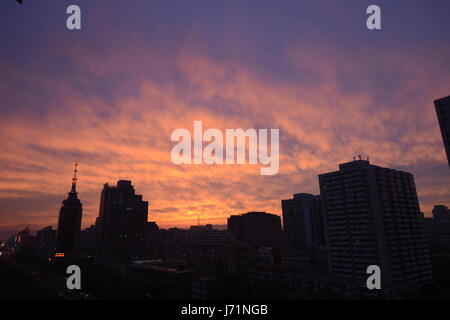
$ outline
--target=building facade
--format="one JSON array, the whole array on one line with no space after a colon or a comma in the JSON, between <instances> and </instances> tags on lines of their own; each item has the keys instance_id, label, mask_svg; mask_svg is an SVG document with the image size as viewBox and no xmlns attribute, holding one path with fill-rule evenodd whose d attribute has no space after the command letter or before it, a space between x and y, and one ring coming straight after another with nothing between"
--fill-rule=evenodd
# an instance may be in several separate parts
<instances>
[{"instance_id":1,"label":"building facade","mask_svg":"<svg viewBox=\"0 0 450 320\"><path fill-rule=\"evenodd\" d=\"M294 194L293 199L282 200L283 226L286 250L291 251L307 247L314 247L324 244L324 237L322 221L321 206L320 196L315 196L311 194L304 193Z\"/></svg>"},{"instance_id":2,"label":"building facade","mask_svg":"<svg viewBox=\"0 0 450 320\"><path fill-rule=\"evenodd\" d=\"M330 273L335 277L348 280L365 287L367 278L367 266L378 265L382 273L381 279L384 288L391 286L404 286L415 288L432 282L432 273L429 255L423 232L423 215L420 210L413 175L407 172L371 165L368 160L357 160L339 165L339 171L319 175L320 188L324 213Z\"/></svg>"},{"instance_id":3,"label":"building facade","mask_svg":"<svg viewBox=\"0 0 450 320\"><path fill-rule=\"evenodd\" d=\"M99 215L96 221L97 239L97 257L99 261L114 262L128 262L134 259L141 259L145 254L145 236L147 224L148 212L148 202L142 200L142 195L137 195L131 181L123 180L119 180L116 186L110 186L106 183L101 193Z\"/></svg>"},{"instance_id":4,"label":"building facade","mask_svg":"<svg viewBox=\"0 0 450 320\"><path fill-rule=\"evenodd\" d=\"M304 193L294 194L294 199L282 200L283 226L284 238L282 256L282 263L286 265L296 266L296 269L303 274L326 274L328 273L325 245L325 238L323 224L323 216L321 208L321 201L320 196Z\"/></svg>"}]
</instances>

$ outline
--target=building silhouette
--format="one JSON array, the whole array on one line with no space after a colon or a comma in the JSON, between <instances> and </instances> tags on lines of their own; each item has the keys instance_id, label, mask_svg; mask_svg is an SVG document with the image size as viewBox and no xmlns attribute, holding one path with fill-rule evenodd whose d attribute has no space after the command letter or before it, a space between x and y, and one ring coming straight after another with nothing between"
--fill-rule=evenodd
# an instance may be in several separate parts
<instances>
[{"instance_id":1,"label":"building silhouette","mask_svg":"<svg viewBox=\"0 0 450 320\"><path fill-rule=\"evenodd\" d=\"M368 160L355 160L351 162L338 165L340 170L319 175L319 181L325 220L330 272L336 278L352 281L362 286L366 285L367 276L366 271L368 266L377 265L381 267L383 288L392 286L399 287L417 288L433 281L429 255L423 232L423 215L420 210L413 175L407 172L371 165Z\"/></svg>"},{"instance_id":2,"label":"building silhouette","mask_svg":"<svg viewBox=\"0 0 450 320\"><path fill-rule=\"evenodd\" d=\"M146 227L145 242L146 250L146 255L150 258L158 258L162 257L162 247L161 234L161 230L157 224L157 223L153 221L154 222L148 222Z\"/></svg>"},{"instance_id":3,"label":"building silhouette","mask_svg":"<svg viewBox=\"0 0 450 320\"><path fill-rule=\"evenodd\" d=\"M436 100L434 102L435 107L441 131L442 136L447 157L449 166L450 168L450 96L444 98Z\"/></svg>"},{"instance_id":4,"label":"building silhouette","mask_svg":"<svg viewBox=\"0 0 450 320\"><path fill-rule=\"evenodd\" d=\"M256 248L259 248L263 246L270 248L275 262L279 262L281 254L281 221L280 216L263 212L250 212L240 215L231 215L228 219L228 232L234 235L236 241L239 246L244 246Z\"/></svg>"},{"instance_id":5,"label":"building silhouette","mask_svg":"<svg viewBox=\"0 0 450 320\"><path fill-rule=\"evenodd\" d=\"M37 245L37 237L32 235L28 226L27 227L12 237L12 241L15 253L17 257L28 260L32 260L35 254Z\"/></svg>"},{"instance_id":6,"label":"building silhouette","mask_svg":"<svg viewBox=\"0 0 450 320\"><path fill-rule=\"evenodd\" d=\"M56 252L60 258L61 257L74 256L77 252L78 248L82 215L82 203L78 198L76 190L77 176L77 164L75 164L74 175L72 181L72 185L71 190L68 194L68 198L64 200L60 209L59 214L57 231Z\"/></svg>"},{"instance_id":7,"label":"building silhouette","mask_svg":"<svg viewBox=\"0 0 450 320\"><path fill-rule=\"evenodd\" d=\"M450 260L450 255L448 255L446 251L450 251L450 209L445 205L440 204L434 206L432 211L433 217L424 219L425 225L425 235L429 244L434 262L437 260L439 261L447 255ZM448 248L448 250L444 249Z\"/></svg>"},{"instance_id":8,"label":"building silhouette","mask_svg":"<svg viewBox=\"0 0 450 320\"><path fill-rule=\"evenodd\" d=\"M145 251L145 236L147 224L148 212L148 202L142 200L142 195L137 195L131 181L123 180L117 181L117 186L110 186L106 183L101 193L99 215L96 221L96 228L98 236L97 247L97 257L99 261L114 262L126 262L144 257Z\"/></svg>"},{"instance_id":9,"label":"building silhouette","mask_svg":"<svg viewBox=\"0 0 450 320\"><path fill-rule=\"evenodd\" d=\"M97 247L97 233L95 225L91 225L90 227L86 228L80 232L79 253L80 251L81 256L95 256Z\"/></svg>"},{"instance_id":10,"label":"building silhouette","mask_svg":"<svg viewBox=\"0 0 450 320\"><path fill-rule=\"evenodd\" d=\"M293 199L282 200L283 231L284 237L282 259L284 265L296 266L298 270L305 274L320 274L325 275L328 271L325 246L325 238L323 224L323 216L321 208L321 197L306 193L299 193L294 195Z\"/></svg>"},{"instance_id":11,"label":"building silhouette","mask_svg":"<svg viewBox=\"0 0 450 320\"><path fill-rule=\"evenodd\" d=\"M57 230L53 230L52 226L48 226L38 231L36 235L37 239L37 256L41 259L47 259L51 257L55 252L56 243L57 235Z\"/></svg>"},{"instance_id":12,"label":"building silhouette","mask_svg":"<svg viewBox=\"0 0 450 320\"><path fill-rule=\"evenodd\" d=\"M435 205L432 210L433 218L436 222L439 222L450 223L450 208L449 210L448 206L442 205Z\"/></svg>"},{"instance_id":13,"label":"building silhouette","mask_svg":"<svg viewBox=\"0 0 450 320\"><path fill-rule=\"evenodd\" d=\"M285 245L286 250L290 251L306 247L312 247L324 244L324 238L320 196L315 196L311 194L304 193L294 194L293 199L283 200L282 201L283 224Z\"/></svg>"}]
</instances>

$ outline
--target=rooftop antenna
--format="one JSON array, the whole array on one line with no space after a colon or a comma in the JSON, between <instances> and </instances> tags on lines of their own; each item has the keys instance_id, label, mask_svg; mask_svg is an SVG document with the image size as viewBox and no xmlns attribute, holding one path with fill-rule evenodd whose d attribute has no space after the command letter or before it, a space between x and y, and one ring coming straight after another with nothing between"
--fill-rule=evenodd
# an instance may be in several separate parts
<instances>
[{"instance_id":1,"label":"rooftop antenna","mask_svg":"<svg viewBox=\"0 0 450 320\"><path fill-rule=\"evenodd\" d=\"M198 212L197 217L197 225L200 226L200 215Z\"/></svg>"},{"instance_id":2,"label":"rooftop antenna","mask_svg":"<svg viewBox=\"0 0 450 320\"><path fill-rule=\"evenodd\" d=\"M74 169L74 175L72 179L72 192L74 193L77 191L75 191L76 189L77 175L78 170L77 169L78 165L76 161Z\"/></svg>"}]
</instances>

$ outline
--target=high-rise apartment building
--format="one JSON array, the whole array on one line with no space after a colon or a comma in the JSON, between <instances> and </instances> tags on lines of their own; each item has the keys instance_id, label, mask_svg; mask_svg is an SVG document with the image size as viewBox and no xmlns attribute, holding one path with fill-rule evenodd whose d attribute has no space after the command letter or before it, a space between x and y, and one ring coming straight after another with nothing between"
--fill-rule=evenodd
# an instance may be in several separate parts
<instances>
[{"instance_id":1,"label":"high-rise apartment building","mask_svg":"<svg viewBox=\"0 0 450 320\"><path fill-rule=\"evenodd\" d=\"M355 282L365 286L367 278L367 267L371 265L379 265L382 274L381 279L384 287L394 285L413 287L419 287L432 281L432 274L429 255L423 232L423 215L420 210L413 175L407 172L371 165L368 160L357 160L339 165L339 171L319 175L319 179L324 215L330 272L333 276Z\"/></svg>"},{"instance_id":2,"label":"high-rise apartment building","mask_svg":"<svg viewBox=\"0 0 450 320\"><path fill-rule=\"evenodd\" d=\"M134 259L139 259L143 257L145 253L145 236L147 224L148 212L148 202L142 200L142 195L137 195L131 181L123 180L117 181L117 186L110 186L106 183L101 193L99 216L96 222L96 228L98 237L97 246L97 257L100 261L115 262L128 262Z\"/></svg>"}]
</instances>

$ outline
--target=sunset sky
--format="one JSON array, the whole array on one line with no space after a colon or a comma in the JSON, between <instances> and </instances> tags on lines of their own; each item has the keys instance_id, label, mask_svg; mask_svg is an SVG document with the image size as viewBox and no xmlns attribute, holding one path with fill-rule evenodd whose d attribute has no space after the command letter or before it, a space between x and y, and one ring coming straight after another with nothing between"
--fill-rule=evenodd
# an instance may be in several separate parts
<instances>
[{"instance_id":1,"label":"sunset sky","mask_svg":"<svg viewBox=\"0 0 450 320\"><path fill-rule=\"evenodd\" d=\"M0 240L28 225L35 231L47 225L56 225L59 207L69 192L74 162L79 162L78 191L84 208L82 226L93 224L98 213L100 193L104 183L115 184L118 179L132 180L137 192L149 203L149 219L164 227L194 225L199 214L202 223L225 224L227 216L254 210L281 214L280 200L301 192L319 193L317 174L337 170L339 163L350 161L356 155L369 156L372 164L408 171L414 174L422 212L430 216L433 204L450 204L450 174L432 100L450 95L450 0L421 1L305 0L280 1L252 0L155 1L145 0L124 1L74 0L25 1L21 7L15 0L2 0L0 6ZM203 128L280 128L280 170L276 176L259 176L259 165L173 165L169 154L175 143L170 141L171 132L179 127L193 130L193 120L203 120ZM366 27L366 7L376 3L382 8L382 31L369 31ZM69 31L66 27L66 7L77 3L82 9L82 31Z\"/></svg>"}]
</instances>

